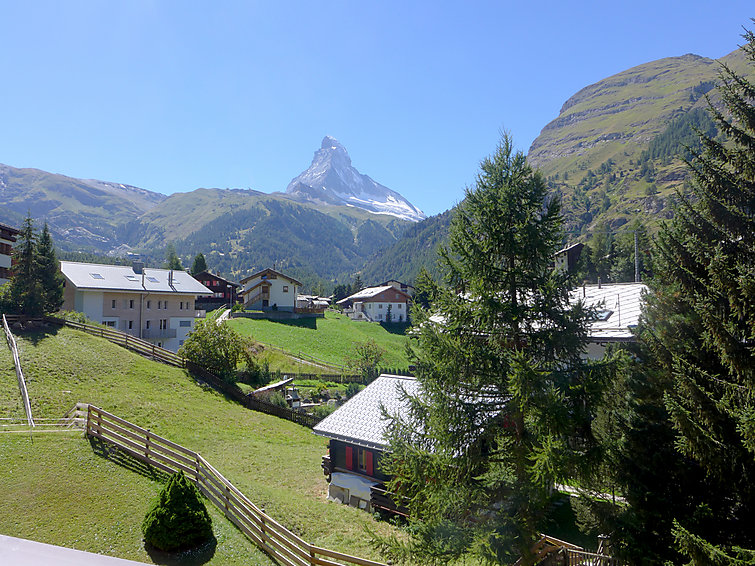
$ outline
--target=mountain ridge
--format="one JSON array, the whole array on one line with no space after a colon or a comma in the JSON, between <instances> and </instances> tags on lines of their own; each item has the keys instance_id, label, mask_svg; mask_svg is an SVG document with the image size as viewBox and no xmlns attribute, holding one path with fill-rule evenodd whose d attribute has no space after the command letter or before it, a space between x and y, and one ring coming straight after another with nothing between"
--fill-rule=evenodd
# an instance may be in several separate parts
<instances>
[{"instance_id":1,"label":"mountain ridge","mask_svg":"<svg viewBox=\"0 0 755 566\"><path fill-rule=\"evenodd\" d=\"M324 204L343 204L381 214L389 214L407 220L416 221L424 219L425 215L400 194L378 183L368 176L361 173L353 167L350 156L343 145L331 136L324 136L320 148L315 152L310 166L291 181L286 189L285 194L295 199Z\"/></svg>"}]
</instances>

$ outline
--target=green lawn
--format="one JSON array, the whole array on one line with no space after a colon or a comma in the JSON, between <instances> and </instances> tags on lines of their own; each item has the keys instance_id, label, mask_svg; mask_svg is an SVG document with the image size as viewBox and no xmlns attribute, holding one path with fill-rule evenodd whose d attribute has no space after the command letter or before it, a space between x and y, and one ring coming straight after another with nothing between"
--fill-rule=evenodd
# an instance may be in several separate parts
<instances>
[{"instance_id":1,"label":"green lawn","mask_svg":"<svg viewBox=\"0 0 755 566\"><path fill-rule=\"evenodd\" d=\"M230 320L228 324L238 332L264 344L269 344L285 350L295 355L300 352L310 355L329 363L344 365L355 346L372 339L385 351L383 366L406 368L409 363L405 348L408 339L404 333L407 325L397 324L385 326L375 323L360 321L351 321L348 317L326 310L325 318L278 321L262 319L257 320L240 318ZM307 366L302 365L301 372L308 372Z\"/></svg>"},{"instance_id":2,"label":"green lawn","mask_svg":"<svg viewBox=\"0 0 755 566\"><path fill-rule=\"evenodd\" d=\"M35 417L60 417L77 402L89 402L198 452L273 517L313 544L373 559L382 559L371 547L364 529L368 526L386 534L393 528L354 508L325 502L327 485L319 464L327 443L302 426L264 414L247 410L212 390L200 386L182 370L149 361L101 339L66 328L55 329L19 336L21 355ZM159 487L153 480L109 462L97 455L84 438L39 433L29 445L28 435L6 434L0 440L0 462L13 462L14 474L0 474L0 491L5 501L19 502L0 506L0 531L6 534L98 552L107 551L114 555L145 560L138 530L151 499ZM256 552L231 538L231 526L225 535L232 555L240 555L249 564L259 563ZM217 564L234 564L233 558L226 558L221 543L216 551ZM75 524L85 525L77 531Z\"/></svg>"},{"instance_id":3,"label":"green lawn","mask_svg":"<svg viewBox=\"0 0 755 566\"><path fill-rule=\"evenodd\" d=\"M14 366L12 355L7 345L5 334L0 323L0 419L25 420L25 414L16 376Z\"/></svg>"}]
</instances>

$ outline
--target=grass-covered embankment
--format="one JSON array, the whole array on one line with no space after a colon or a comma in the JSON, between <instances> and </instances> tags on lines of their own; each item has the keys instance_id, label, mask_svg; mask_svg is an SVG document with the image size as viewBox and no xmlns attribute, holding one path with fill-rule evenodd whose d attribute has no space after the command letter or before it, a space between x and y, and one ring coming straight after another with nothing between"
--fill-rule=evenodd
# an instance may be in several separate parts
<instances>
[{"instance_id":1,"label":"grass-covered embankment","mask_svg":"<svg viewBox=\"0 0 755 566\"><path fill-rule=\"evenodd\" d=\"M300 352L313 356L328 363L342 365L346 364L353 353L355 347L373 339L385 352L381 366L406 368L409 362L406 352L407 337L404 333L407 325L397 324L385 325L362 321L352 321L346 316L327 310L324 318L316 318L278 321L263 319L236 318L228 322L234 330L259 342L275 346L295 355ZM310 371L302 366L303 372Z\"/></svg>"},{"instance_id":2,"label":"grass-covered embankment","mask_svg":"<svg viewBox=\"0 0 755 566\"><path fill-rule=\"evenodd\" d=\"M66 328L53 328L48 331L19 336L22 360L35 417L60 417L78 401L92 403L202 454L232 482L276 519L313 544L365 557L381 559L370 546L365 526L385 532L391 527L356 509L325 502L326 483L319 464L327 444L308 429L281 419L247 410L197 383L182 370L149 361L101 339ZM53 435L35 436L33 445L22 435L5 435L0 449L3 461L14 462L14 473L0 475L0 490L6 500L26 501L30 506L25 512L15 505L0 506L0 528L3 533L97 552L107 546L115 556L134 557L141 542L139 524L160 484L97 456L85 438ZM103 523L103 527L75 529L75 523ZM245 563L256 563L251 554ZM49 469L49 473L40 474L40 469ZM37 494L29 500L25 493ZM220 544L215 555L221 556Z\"/></svg>"}]
</instances>

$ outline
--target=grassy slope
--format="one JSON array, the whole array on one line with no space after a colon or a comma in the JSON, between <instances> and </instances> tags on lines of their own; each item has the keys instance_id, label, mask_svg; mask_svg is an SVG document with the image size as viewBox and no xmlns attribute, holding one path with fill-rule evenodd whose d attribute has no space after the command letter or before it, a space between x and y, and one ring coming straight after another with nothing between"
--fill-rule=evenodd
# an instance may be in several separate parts
<instances>
[{"instance_id":1,"label":"grassy slope","mask_svg":"<svg viewBox=\"0 0 755 566\"><path fill-rule=\"evenodd\" d=\"M10 350L7 346L5 334L0 324L0 418L19 420L25 419L25 415L16 377L13 360Z\"/></svg>"},{"instance_id":2,"label":"grassy slope","mask_svg":"<svg viewBox=\"0 0 755 566\"><path fill-rule=\"evenodd\" d=\"M344 364L356 345L360 344L372 339L386 351L382 365L392 367L406 367L409 363L406 355L405 346L407 339L403 332L403 326L396 325L396 334L390 332L379 324L360 321L352 321L346 316L327 311L324 319L303 319L292 321L273 321L269 320L233 319L229 323L235 330L260 342L278 347L294 353L302 352L331 363ZM311 371L302 365L302 371Z\"/></svg>"},{"instance_id":3,"label":"grassy slope","mask_svg":"<svg viewBox=\"0 0 755 566\"><path fill-rule=\"evenodd\" d=\"M146 360L98 338L63 328L48 334L37 334L20 337L22 363L27 376L35 416L46 417L62 416L76 401L90 402L201 453L240 489L277 519L313 543L367 557L379 558L368 544L364 529L367 524L384 531L388 525L375 523L369 515L352 508L327 503L324 498L326 485L320 466L321 457L325 452L326 442L307 429L284 420L244 409L220 395L197 384L181 370ZM112 480L78 482L65 473L49 478L63 486L70 482L72 499L89 491L98 492L100 501L110 498L108 483ZM96 459L86 440L76 439L74 455L78 466L91 467ZM57 523L36 531L39 540L76 542L65 533L56 533ZM141 488L140 495L131 502L139 509L134 513L140 522L148 504L147 488ZM99 549L96 532L84 532L77 544L84 549ZM67 513L71 504L67 501L64 506L54 505L36 518ZM3 452L10 450L9 458L22 459L15 441L4 440ZM8 525L18 520L3 507L0 511L0 525ZM32 456L19 470L20 475L33 474L36 458ZM141 483L140 475L130 474L118 481L131 490L131 482ZM9 480L0 478L0 491L14 497ZM118 548L117 555L128 550L119 546L117 535L111 533L111 544ZM79 511L84 517L96 513L89 505ZM23 529L7 533L23 536Z\"/></svg>"}]
</instances>

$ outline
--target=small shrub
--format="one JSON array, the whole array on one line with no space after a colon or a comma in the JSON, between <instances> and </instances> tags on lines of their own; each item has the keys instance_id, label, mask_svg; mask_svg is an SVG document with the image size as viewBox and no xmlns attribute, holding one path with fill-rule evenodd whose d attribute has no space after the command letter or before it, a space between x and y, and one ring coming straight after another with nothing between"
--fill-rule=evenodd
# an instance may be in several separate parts
<instances>
[{"instance_id":1,"label":"small shrub","mask_svg":"<svg viewBox=\"0 0 755 566\"><path fill-rule=\"evenodd\" d=\"M159 550L171 552L194 548L210 540L213 536L211 519L196 487L186 479L182 471L173 474L146 516L142 525L142 530L146 542Z\"/></svg>"},{"instance_id":2,"label":"small shrub","mask_svg":"<svg viewBox=\"0 0 755 566\"><path fill-rule=\"evenodd\" d=\"M355 383L349 383L345 389L345 394L347 399L349 399L355 395L365 387L361 384Z\"/></svg>"},{"instance_id":3,"label":"small shrub","mask_svg":"<svg viewBox=\"0 0 755 566\"><path fill-rule=\"evenodd\" d=\"M279 391L275 391L269 396L268 401L272 404L284 408L289 408L288 402L287 402L284 394Z\"/></svg>"},{"instance_id":4,"label":"small shrub","mask_svg":"<svg viewBox=\"0 0 755 566\"><path fill-rule=\"evenodd\" d=\"M325 405L319 405L315 406L312 410L312 415L319 419L323 419L335 411L337 407L333 404L334 405L323 404Z\"/></svg>"}]
</instances>

